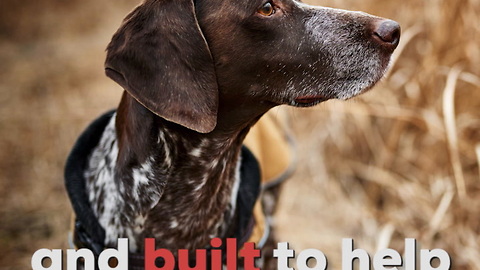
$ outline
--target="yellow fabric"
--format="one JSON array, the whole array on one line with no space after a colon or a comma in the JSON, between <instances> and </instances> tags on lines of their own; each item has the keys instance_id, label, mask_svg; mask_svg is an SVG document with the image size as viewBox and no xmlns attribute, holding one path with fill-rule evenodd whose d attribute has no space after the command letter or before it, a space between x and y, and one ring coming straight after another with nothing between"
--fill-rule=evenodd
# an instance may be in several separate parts
<instances>
[{"instance_id":1,"label":"yellow fabric","mask_svg":"<svg viewBox=\"0 0 480 270\"><path fill-rule=\"evenodd\" d=\"M285 135L284 126L284 118L279 113L271 114L268 113L259 120L259 121L250 131L245 140L244 143L255 156L260 164L262 176L262 184L276 179L286 171L292 161L292 155L290 147Z\"/></svg>"}]
</instances>

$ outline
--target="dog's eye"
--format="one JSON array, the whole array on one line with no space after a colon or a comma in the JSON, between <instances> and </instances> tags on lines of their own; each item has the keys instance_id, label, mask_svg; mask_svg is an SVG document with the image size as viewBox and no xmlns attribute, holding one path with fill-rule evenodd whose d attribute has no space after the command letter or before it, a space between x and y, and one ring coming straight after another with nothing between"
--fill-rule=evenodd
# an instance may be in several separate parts
<instances>
[{"instance_id":1,"label":"dog's eye","mask_svg":"<svg viewBox=\"0 0 480 270\"><path fill-rule=\"evenodd\" d=\"M270 2L266 2L262 7L257 10L258 13L264 16L270 16L274 14L275 12L275 10L273 4Z\"/></svg>"}]
</instances>

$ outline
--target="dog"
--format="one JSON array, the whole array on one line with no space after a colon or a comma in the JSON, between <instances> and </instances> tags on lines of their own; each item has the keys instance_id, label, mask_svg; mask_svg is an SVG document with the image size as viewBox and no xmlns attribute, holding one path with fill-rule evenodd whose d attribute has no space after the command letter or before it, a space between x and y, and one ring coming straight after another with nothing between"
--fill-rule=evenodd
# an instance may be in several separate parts
<instances>
[{"instance_id":1,"label":"dog","mask_svg":"<svg viewBox=\"0 0 480 270\"><path fill-rule=\"evenodd\" d=\"M99 252L104 248L116 246L117 238L129 238L130 253L137 254L143 250L143 238L155 238L156 246L170 250L210 248L210 239L231 237L247 239L252 230L253 208L260 193L260 170L254 156L242 144L251 127L270 109L279 105L309 107L331 99L347 100L370 89L385 75L392 54L399 43L400 27L396 22L362 13L308 5L297 0L146 0L126 17L108 46L105 67L106 75L125 89L118 108L100 117L81 135L68 159L65 172L67 189L76 215L76 244Z\"/></svg>"}]
</instances>

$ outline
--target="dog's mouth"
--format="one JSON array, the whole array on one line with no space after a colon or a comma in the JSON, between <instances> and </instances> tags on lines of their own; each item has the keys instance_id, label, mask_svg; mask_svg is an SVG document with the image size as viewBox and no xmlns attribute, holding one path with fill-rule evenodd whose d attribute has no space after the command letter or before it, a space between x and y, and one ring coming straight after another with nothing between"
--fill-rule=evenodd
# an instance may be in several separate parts
<instances>
[{"instance_id":1,"label":"dog's mouth","mask_svg":"<svg viewBox=\"0 0 480 270\"><path fill-rule=\"evenodd\" d=\"M329 99L328 97L318 95L316 96L302 96L295 98L293 102L295 106L302 107L308 107L316 105Z\"/></svg>"}]
</instances>

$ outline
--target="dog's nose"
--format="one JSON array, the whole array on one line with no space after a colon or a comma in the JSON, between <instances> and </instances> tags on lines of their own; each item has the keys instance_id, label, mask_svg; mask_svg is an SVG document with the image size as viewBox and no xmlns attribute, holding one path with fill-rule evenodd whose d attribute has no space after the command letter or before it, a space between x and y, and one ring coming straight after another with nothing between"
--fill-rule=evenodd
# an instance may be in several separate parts
<instances>
[{"instance_id":1,"label":"dog's nose","mask_svg":"<svg viewBox=\"0 0 480 270\"><path fill-rule=\"evenodd\" d=\"M401 29L399 24L393 20L389 20L385 19L377 22L374 26L373 36L374 40L382 46L392 51L397 47L399 42L400 38Z\"/></svg>"}]
</instances>

